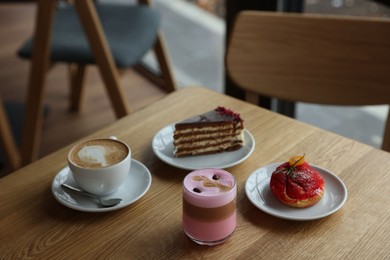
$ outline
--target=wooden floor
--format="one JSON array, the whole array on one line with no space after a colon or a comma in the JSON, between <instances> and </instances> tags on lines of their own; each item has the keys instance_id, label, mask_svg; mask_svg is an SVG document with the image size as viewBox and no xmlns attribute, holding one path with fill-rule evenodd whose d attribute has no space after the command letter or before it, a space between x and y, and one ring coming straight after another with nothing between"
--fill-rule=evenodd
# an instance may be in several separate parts
<instances>
[{"instance_id":1,"label":"wooden floor","mask_svg":"<svg viewBox=\"0 0 390 260\"><path fill-rule=\"evenodd\" d=\"M49 112L45 118L43 128L43 136L40 149L40 157L44 156L115 121L115 117L97 69L93 65L89 68L86 80L87 84L84 103L81 112L73 113L68 110L68 98L69 92L66 65L60 64L53 67L47 76L45 96L45 104ZM10 4L0 3L0 94L4 101L24 102L26 94L29 70L29 61L18 58L16 52L25 39L32 34L35 17L35 5L31 3L17 3ZM133 111L137 110L165 96L166 93L132 70L127 70L122 79L123 86L127 95L129 103Z\"/></svg>"}]
</instances>

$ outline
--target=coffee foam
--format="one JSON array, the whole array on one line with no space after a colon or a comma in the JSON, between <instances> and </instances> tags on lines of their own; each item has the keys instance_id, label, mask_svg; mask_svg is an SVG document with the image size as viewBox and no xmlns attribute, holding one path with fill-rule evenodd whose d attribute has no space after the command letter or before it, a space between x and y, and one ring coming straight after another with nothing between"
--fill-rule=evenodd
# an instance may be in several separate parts
<instances>
[{"instance_id":1,"label":"coffee foam","mask_svg":"<svg viewBox=\"0 0 390 260\"><path fill-rule=\"evenodd\" d=\"M106 159L106 155L108 152L105 147L97 145L93 145L91 146L85 146L79 150L78 154L77 154L80 160L81 161L87 164L97 164L102 166L103 167L110 165L108 164Z\"/></svg>"},{"instance_id":2,"label":"coffee foam","mask_svg":"<svg viewBox=\"0 0 390 260\"><path fill-rule=\"evenodd\" d=\"M100 168L110 166L115 164L125 159L129 152L128 148L123 144L114 140L104 139L98 139L87 141L76 146L70 153L70 160L75 164L83 168Z\"/></svg>"}]
</instances>

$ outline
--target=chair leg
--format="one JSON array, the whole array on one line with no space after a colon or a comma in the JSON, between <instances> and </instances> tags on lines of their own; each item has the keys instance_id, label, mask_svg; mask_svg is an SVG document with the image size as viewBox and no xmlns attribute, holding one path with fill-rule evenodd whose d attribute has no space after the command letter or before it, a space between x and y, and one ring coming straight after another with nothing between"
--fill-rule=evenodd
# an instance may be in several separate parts
<instances>
[{"instance_id":1,"label":"chair leg","mask_svg":"<svg viewBox=\"0 0 390 260\"><path fill-rule=\"evenodd\" d=\"M82 0L80 1L75 1L76 8L89 42L95 59L103 79L113 107L118 118L128 115L131 112L127 101L126 96L119 83L119 78L118 71L110 50L94 5L93 0Z\"/></svg>"},{"instance_id":2,"label":"chair leg","mask_svg":"<svg viewBox=\"0 0 390 260\"><path fill-rule=\"evenodd\" d=\"M6 114L4 110L2 101L0 99L0 142L2 146L5 153L7 164L8 166L12 171L18 169L21 165L21 160L20 156L19 151L15 143L12 132L10 128L9 122Z\"/></svg>"},{"instance_id":3,"label":"chair leg","mask_svg":"<svg viewBox=\"0 0 390 260\"><path fill-rule=\"evenodd\" d=\"M157 59L160 66L161 73L161 77L163 77L165 90L169 93L174 91L177 89L174 77L172 66L170 62L168 52L166 47L165 44L164 38L161 32L158 32L158 33L154 49L156 56Z\"/></svg>"},{"instance_id":4,"label":"chair leg","mask_svg":"<svg viewBox=\"0 0 390 260\"><path fill-rule=\"evenodd\" d=\"M38 2L35 26L34 41L32 56L31 66L29 74L28 89L26 105L26 110L24 122L21 146L22 166L30 163L37 158L41 135L42 118L43 98L44 91L45 75L49 65L50 43L52 24L56 4L56 0L39 0Z\"/></svg>"},{"instance_id":5,"label":"chair leg","mask_svg":"<svg viewBox=\"0 0 390 260\"><path fill-rule=\"evenodd\" d=\"M73 64L69 64L70 96L70 110L72 111L79 112L81 109L82 102L84 98L85 89L84 84L86 69L86 65L71 63Z\"/></svg>"},{"instance_id":6,"label":"chair leg","mask_svg":"<svg viewBox=\"0 0 390 260\"><path fill-rule=\"evenodd\" d=\"M156 42L154 47L154 51L161 70L161 76L159 77L155 75L151 72L145 68L141 66L137 66L136 69L142 74L148 78L153 82L158 85L162 87L169 93L175 91L177 88L171 63L169 57L164 38L162 33L158 31ZM138 0L138 3L141 4L151 6L153 1L149 0Z\"/></svg>"}]
</instances>

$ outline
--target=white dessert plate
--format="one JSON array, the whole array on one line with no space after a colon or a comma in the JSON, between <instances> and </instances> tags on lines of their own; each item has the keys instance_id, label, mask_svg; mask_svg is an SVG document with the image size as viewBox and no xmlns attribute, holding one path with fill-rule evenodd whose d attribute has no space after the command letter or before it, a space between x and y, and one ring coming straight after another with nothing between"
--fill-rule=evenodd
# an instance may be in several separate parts
<instances>
[{"instance_id":1,"label":"white dessert plate","mask_svg":"<svg viewBox=\"0 0 390 260\"><path fill-rule=\"evenodd\" d=\"M66 190L61 187L61 183L66 183L72 186L79 188L79 187L73 178L68 166L61 169L55 177L52 183L52 192L57 201L66 206L73 209L86 212L104 212L116 210L127 206L138 200L147 192L150 187L152 179L150 171L141 162L132 159L130 170L127 178L115 193L104 198L111 198L118 197L123 199L123 202L113 207L99 207L97 203L94 199Z\"/></svg>"},{"instance_id":2,"label":"white dessert plate","mask_svg":"<svg viewBox=\"0 0 390 260\"><path fill-rule=\"evenodd\" d=\"M285 205L281 202L272 194L269 183L272 173L281 163L275 163L260 168L251 174L247 180L245 188L248 199L258 208L264 212L276 217L291 220L296 220L301 221L319 219L327 216L339 210L344 204L347 198L347 189L341 179L330 171L314 165L310 165L321 174L325 181L325 188L323 198L316 204L307 208L296 208Z\"/></svg>"},{"instance_id":3,"label":"white dessert plate","mask_svg":"<svg viewBox=\"0 0 390 260\"><path fill-rule=\"evenodd\" d=\"M174 157L173 153L174 149L173 144L173 140L174 124L165 127L158 132L153 138L152 145L153 150L157 157L168 164L182 169L193 170L204 168L227 168L239 164L248 158L253 152L255 145L255 141L251 133L246 129L243 130L244 138L244 145L238 150L208 155L191 156L178 158Z\"/></svg>"}]
</instances>

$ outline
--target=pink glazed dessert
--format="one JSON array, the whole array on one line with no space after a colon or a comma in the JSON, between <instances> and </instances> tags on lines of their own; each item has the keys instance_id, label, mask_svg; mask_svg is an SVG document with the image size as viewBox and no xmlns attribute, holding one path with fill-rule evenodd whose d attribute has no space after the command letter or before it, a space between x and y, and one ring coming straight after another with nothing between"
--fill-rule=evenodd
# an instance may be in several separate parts
<instances>
[{"instance_id":1,"label":"pink glazed dessert","mask_svg":"<svg viewBox=\"0 0 390 260\"><path fill-rule=\"evenodd\" d=\"M206 245L215 245L223 242L234 232L237 223L236 214L236 193L237 191L235 177L228 172L220 169L203 169L190 172L183 181L183 218L182 222L185 233L196 243Z\"/></svg>"}]
</instances>

